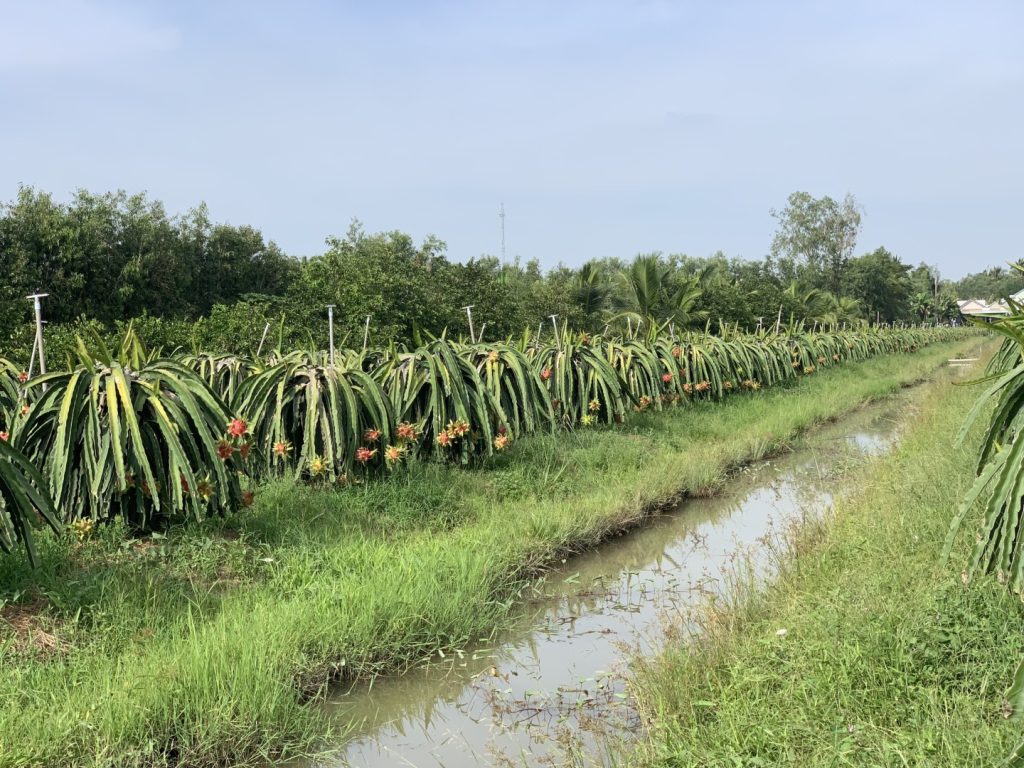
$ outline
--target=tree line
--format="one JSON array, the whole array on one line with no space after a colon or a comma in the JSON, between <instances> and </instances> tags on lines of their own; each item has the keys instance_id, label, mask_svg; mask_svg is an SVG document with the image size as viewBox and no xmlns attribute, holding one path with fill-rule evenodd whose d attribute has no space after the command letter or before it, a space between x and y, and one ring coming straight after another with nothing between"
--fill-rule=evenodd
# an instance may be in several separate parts
<instances>
[{"instance_id":1,"label":"tree line","mask_svg":"<svg viewBox=\"0 0 1024 768\"><path fill-rule=\"evenodd\" d=\"M673 323L680 327L731 324L750 329L792 320L822 323L945 321L955 318L958 291L989 299L1024 287L1017 271L995 268L951 284L926 264L911 267L883 247L855 256L862 212L852 195L840 200L794 192L783 209L771 211L779 223L768 256L751 261L719 253L705 257L657 253L592 259L579 266L542 269L536 260L505 263L490 255L459 262L448 259L444 242L432 236L419 243L403 232L368 233L355 221L344 236L327 238L324 253L308 258L291 257L253 226L213 222L204 204L176 216L143 194L78 192L65 204L42 191L22 186L15 199L0 206L0 266L7 277L0 290L0 353L16 358L30 342L29 292L46 292L47 337L70 337L89 327L101 334L122 328L132 317L141 336L153 344L242 351L255 346L270 322L270 345L326 344L325 306L335 304L336 336L354 347L362 343L368 315L372 344L411 340L424 334L466 333L466 306L473 306L475 330L486 338L502 338L556 322L583 330L622 329Z\"/></svg>"}]
</instances>

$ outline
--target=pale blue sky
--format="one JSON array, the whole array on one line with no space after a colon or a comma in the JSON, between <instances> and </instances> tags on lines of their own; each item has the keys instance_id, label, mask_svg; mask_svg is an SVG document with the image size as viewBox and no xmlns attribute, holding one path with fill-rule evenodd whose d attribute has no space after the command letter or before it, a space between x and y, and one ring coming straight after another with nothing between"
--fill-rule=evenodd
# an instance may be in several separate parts
<instances>
[{"instance_id":1,"label":"pale blue sky","mask_svg":"<svg viewBox=\"0 0 1024 768\"><path fill-rule=\"evenodd\" d=\"M321 252L325 235L342 234L355 216L371 231L394 229L446 239L452 259L499 251L498 204L506 204L508 255L576 265L591 257L652 251L763 256L776 224L768 213L796 189L837 197L851 191L866 209L859 252L883 245L910 262L928 261L950 278L1023 256L1019 223L1024 175L1024 4L1010 1L908 2L250 2L117 3L88 0L0 2L0 199L12 199L20 182L67 197L73 189L147 191L177 213L205 199L215 220L253 224L294 255Z\"/></svg>"}]
</instances>

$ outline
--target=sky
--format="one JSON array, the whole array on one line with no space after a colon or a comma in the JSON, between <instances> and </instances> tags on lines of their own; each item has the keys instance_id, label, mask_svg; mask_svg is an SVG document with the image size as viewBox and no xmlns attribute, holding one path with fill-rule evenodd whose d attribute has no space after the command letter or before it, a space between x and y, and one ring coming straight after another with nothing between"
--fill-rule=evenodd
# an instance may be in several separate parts
<instances>
[{"instance_id":1,"label":"sky","mask_svg":"<svg viewBox=\"0 0 1024 768\"><path fill-rule=\"evenodd\" d=\"M1024 4L1012 0L903 2L625 1L491 2L101 2L93 0L0 1L0 200L12 200L23 183L68 199L75 189L145 191L178 214L205 200L215 221L254 225L291 255L320 254L328 235L343 235L354 217L369 231L397 230L446 240L452 260L501 253L499 206L504 204L507 258L537 259L546 267L650 251L759 258L767 254L776 223L771 215L797 189L818 197L854 194L865 212L858 253L884 246L908 263L928 262L949 279L1024 256L1018 223L1024 180Z\"/></svg>"}]
</instances>

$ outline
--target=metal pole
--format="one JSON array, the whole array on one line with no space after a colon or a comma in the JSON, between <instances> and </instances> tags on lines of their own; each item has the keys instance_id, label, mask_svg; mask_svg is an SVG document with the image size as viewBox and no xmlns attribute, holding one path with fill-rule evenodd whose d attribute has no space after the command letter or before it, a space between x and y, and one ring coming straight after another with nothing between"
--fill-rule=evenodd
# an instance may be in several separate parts
<instances>
[{"instance_id":1,"label":"metal pole","mask_svg":"<svg viewBox=\"0 0 1024 768\"><path fill-rule=\"evenodd\" d=\"M468 317L470 336L471 343L475 343L475 335L473 325L471 310L475 305L469 305L462 308L466 311Z\"/></svg>"},{"instance_id":2,"label":"metal pole","mask_svg":"<svg viewBox=\"0 0 1024 768\"><path fill-rule=\"evenodd\" d=\"M477 341L482 342L483 337L486 327L487 323L485 322L481 327L481 329L479 333Z\"/></svg>"},{"instance_id":3,"label":"metal pole","mask_svg":"<svg viewBox=\"0 0 1024 768\"><path fill-rule=\"evenodd\" d=\"M783 306L784 305L780 304L777 321L775 329L775 334L778 335L780 331Z\"/></svg>"},{"instance_id":4,"label":"metal pole","mask_svg":"<svg viewBox=\"0 0 1024 768\"><path fill-rule=\"evenodd\" d=\"M48 294L37 294L39 293L25 297L34 301L34 309L36 329L36 337L35 344L38 351L40 370L41 375L46 373L46 366L43 341L41 298L48 296Z\"/></svg>"},{"instance_id":5,"label":"metal pole","mask_svg":"<svg viewBox=\"0 0 1024 768\"><path fill-rule=\"evenodd\" d=\"M371 315L367 315L366 317L364 329L364 337L362 350L365 353L368 343L368 337Z\"/></svg>"},{"instance_id":6,"label":"metal pole","mask_svg":"<svg viewBox=\"0 0 1024 768\"><path fill-rule=\"evenodd\" d=\"M553 314L549 316L552 322L553 327L557 345L559 350L561 350L561 342L560 337L558 333L557 320L557 315Z\"/></svg>"},{"instance_id":7,"label":"metal pole","mask_svg":"<svg viewBox=\"0 0 1024 768\"><path fill-rule=\"evenodd\" d=\"M329 325L329 355L330 365L334 367L335 361L334 337L333 318L333 310L336 305L327 305Z\"/></svg>"},{"instance_id":8,"label":"metal pole","mask_svg":"<svg viewBox=\"0 0 1024 768\"><path fill-rule=\"evenodd\" d=\"M265 339L269 330L270 324L271 323L267 322L261 338L260 342L258 346L256 357L260 356Z\"/></svg>"},{"instance_id":9,"label":"metal pole","mask_svg":"<svg viewBox=\"0 0 1024 768\"><path fill-rule=\"evenodd\" d=\"M31 352L30 356L30 360L27 372L28 377L31 378L33 372L35 360L37 349L37 338L34 338Z\"/></svg>"}]
</instances>

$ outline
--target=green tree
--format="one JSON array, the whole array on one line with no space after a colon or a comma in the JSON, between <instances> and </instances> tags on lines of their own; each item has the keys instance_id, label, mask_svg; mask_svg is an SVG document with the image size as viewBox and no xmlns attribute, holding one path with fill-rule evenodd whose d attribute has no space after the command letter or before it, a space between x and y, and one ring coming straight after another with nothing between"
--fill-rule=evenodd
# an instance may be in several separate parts
<instances>
[{"instance_id":1,"label":"green tree","mask_svg":"<svg viewBox=\"0 0 1024 768\"><path fill-rule=\"evenodd\" d=\"M826 293L827 309L819 320L825 325L855 325L863 321L863 310L859 300L850 296L837 296Z\"/></svg>"},{"instance_id":2,"label":"green tree","mask_svg":"<svg viewBox=\"0 0 1024 768\"><path fill-rule=\"evenodd\" d=\"M881 246L877 250L849 260L843 282L845 294L857 300L869 319L890 322L906 319L911 316L910 299L913 287L910 277L910 267Z\"/></svg>"},{"instance_id":3,"label":"green tree","mask_svg":"<svg viewBox=\"0 0 1024 768\"><path fill-rule=\"evenodd\" d=\"M910 270L909 275L911 283L911 289L913 293L928 293L934 296L936 292L940 278L939 270L936 266L923 263Z\"/></svg>"},{"instance_id":4,"label":"green tree","mask_svg":"<svg viewBox=\"0 0 1024 768\"><path fill-rule=\"evenodd\" d=\"M497 257L483 256L464 263L451 265L448 271L451 285L452 313L449 319L451 332L468 334L468 319L462 307L473 306L474 334L486 333L486 338L500 338L515 333L521 333L525 327L535 327L538 320L533 313L527 312L522 300L525 279L517 266L503 265Z\"/></svg>"},{"instance_id":5,"label":"green tree","mask_svg":"<svg viewBox=\"0 0 1024 768\"><path fill-rule=\"evenodd\" d=\"M607 271L601 263L595 261L591 261L584 264L575 275L572 290L572 298L578 307L586 327L595 329L602 324L608 315L612 290Z\"/></svg>"},{"instance_id":6,"label":"green tree","mask_svg":"<svg viewBox=\"0 0 1024 768\"><path fill-rule=\"evenodd\" d=\"M483 330L487 339L504 338L521 334L526 329L536 330L550 327L550 315L556 315L560 324L579 328L587 321L576 297L578 274L573 270L558 268L544 274L537 261L531 260L523 267L518 262L503 264L494 256L485 256L460 264L450 264L446 279L457 308L449 326L461 332L467 331L467 318L461 307L472 305L475 328L478 338Z\"/></svg>"},{"instance_id":7,"label":"green tree","mask_svg":"<svg viewBox=\"0 0 1024 768\"><path fill-rule=\"evenodd\" d=\"M15 201L4 205L0 219L0 266L3 270L4 278L0 291L0 315L8 332L18 323L28 319L30 307L24 296L38 289L62 297L78 296L81 290L80 281L65 262L65 254L74 235L60 208L49 195L21 186ZM75 316L73 311L67 311L57 319L70 319Z\"/></svg>"},{"instance_id":8,"label":"green tree","mask_svg":"<svg viewBox=\"0 0 1024 768\"><path fill-rule=\"evenodd\" d=\"M9 335L28 319L29 307L23 296L37 289L51 294L45 309L48 321L65 324L85 315L106 325L145 313L154 317L191 318L208 313L216 303L230 303L249 293L283 294L300 267L252 227L212 224L204 204L178 218L169 217L160 202L121 191L99 195L79 189L68 203L57 203L50 194L23 186L14 201L0 206L0 266L5 272L5 283L0 289L0 332Z\"/></svg>"},{"instance_id":9,"label":"green tree","mask_svg":"<svg viewBox=\"0 0 1024 768\"><path fill-rule=\"evenodd\" d=\"M982 299L988 301L1004 299L1024 289L1024 272L1016 268L1012 264L1007 268L999 266L990 268L977 273L967 275L951 286L952 292L962 299ZM1024 267L1024 258L1014 263L1019 266Z\"/></svg>"},{"instance_id":10,"label":"green tree","mask_svg":"<svg viewBox=\"0 0 1024 768\"><path fill-rule=\"evenodd\" d=\"M671 323L684 326L707 317L707 312L697 307L703 291L696 277L679 275L656 254L638 255L629 267L617 273L618 290L613 297L613 306L617 313L616 317L635 327L641 322L649 326L661 326Z\"/></svg>"},{"instance_id":11,"label":"green tree","mask_svg":"<svg viewBox=\"0 0 1024 768\"><path fill-rule=\"evenodd\" d=\"M111 221L114 239L108 261L122 266L117 277L117 304L111 303L106 313L99 315L85 307L81 310L108 322L119 317L130 317L147 311L160 316L185 316L193 314L194 283L189 263L183 261L176 246L177 234L161 203L147 201L143 195L126 196L123 192L100 201Z\"/></svg>"},{"instance_id":12,"label":"green tree","mask_svg":"<svg viewBox=\"0 0 1024 768\"><path fill-rule=\"evenodd\" d=\"M939 322L949 322L960 317L959 306L955 294L951 292L948 288L942 288L935 302L936 315Z\"/></svg>"},{"instance_id":13,"label":"green tree","mask_svg":"<svg viewBox=\"0 0 1024 768\"><path fill-rule=\"evenodd\" d=\"M757 283L743 280L737 269L741 263L737 260L730 261L721 251L708 258L693 258L685 256L671 256L669 261L678 277L673 279L695 280L701 291L699 306L706 317L718 324L738 324L743 327L750 328L756 327L759 321L764 322L767 318L757 311L755 296Z\"/></svg>"},{"instance_id":14,"label":"green tree","mask_svg":"<svg viewBox=\"0 0 1024 768\"><path fill-rule=\"evenodd\" d=\"M910 298L910 307L913 314L918 321L926 321L935 316L936 305L933 295L929 293L918 291Z\"/></svg>"},{"instance_id":15,"label":"green tree","mask_svg":"<svg viewBox=\"0 0 1024 768\"><path fill-rule=\"evenodd\" d=\"M841 291L844 273L854 250L861 225L861 208L854 197L848 193L841 202L828 197L816 198L805 192L795 192L789 196L786 207L780 211L772 209L771 214L779 223L771 245L771 256L779 265L780 270L787 279L798 279L816 288L826 289L838 295Z\"/></svg>"},{"instance_id":16,"label":"green tree","mask_svg":"<svg viewBox=\"0 0 1024 768\"><path fill-rule=\"evenodd\" d=\"M179 278L192 286L187 295L190 314L206 315L216 304L229 304L245 294L283 295L300 272L300 262L285 255L273 241L266 242L259 230L247 225L236 226L212 223L204 203L176 220L176 246L181 256L177 258Z\"/></svg>"},{"instance_id":17,"label":"green tree","mask_svg":"<svg viewBox=\"0 0 1024 768\"><path fill-rule=\"evenodd\" d=\"M409 236L400 232L366 235L358 222L354 222L345 238L328 238L328 252L308 261L288 291L286 305L289 323L310 331L314 343L322 348L327 344L326 305L335 304L336 343L348 336L352 345L361 344L365 317L370 315L372 337L375 343L410 339L417 329L439 333L453 317L452 291L445 280L449 265L444 256L445 243L429 236L418 248Z\"/></svg>"},{"instance_id":18,"label":"green tree","mask_svg":"<svg viewBox=\"0 0 1024 768\"><path fill-rule=\"evenodd\" d=\"M822 323L829 321L835 307L835 297L828 292L817 288L804 286L794 279L783 293L784 304L785 308L784 315L788 314L793 321L809 323L813 322Z\"/></svg>"}]
</instances>

